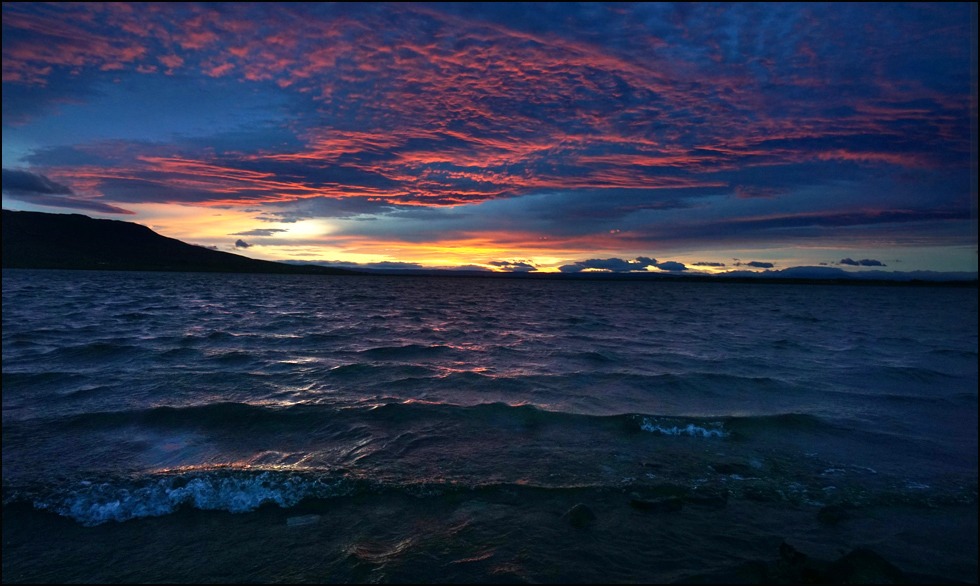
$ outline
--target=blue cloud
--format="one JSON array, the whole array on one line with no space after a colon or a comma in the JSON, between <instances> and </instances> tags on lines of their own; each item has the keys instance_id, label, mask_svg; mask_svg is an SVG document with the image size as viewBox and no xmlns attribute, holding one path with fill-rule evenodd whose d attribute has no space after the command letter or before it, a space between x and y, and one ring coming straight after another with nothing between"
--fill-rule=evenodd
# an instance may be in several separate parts
<instances>
[{"instance_id":1,"label":"blue cloud","mask_svg":"<svg viewBox=\"0 0 980 586\"><path fill-rule=\"evenodd\" d=\"M564 273L574 273L583 271L589 269L613 272L621 272L640 271L649 266L656 266L656 260L646 257L639 257L631 261L618 258L596 259L590 259L559 267L559 270Z\"/></svg>"},{"instance_id":2,"label":"blue cloud","mask_svg":"<svg viewBox=\"0 0 980 586\"><path fill-rule=\"evenodd\" d=\"M41 174L24 170L10 169L2 169L2 193L12 199L26 203L40 206L84 210L92 212L107 214L131 214L134 212L91 198L77 197L71 188L66 185L56 182Z\"/></svg>"},{"instance_id":3,"label":"blue cloud","mask_svg":"<svg viewBox=\"0 0 980 586\"><path fill-rule=\"evenodd\" d=\"M527 260L504 260L502 261L492 261L487 264L509 272L531 272L537 270L538 267L532 262Z\"/></svg>"},{"instance_id":4,"label":"blue cloud","mask_svg":"<svg viewBox=\"0 0 980 586\"><path fill-rule=\"evenodd\" d=\"M863 259L856 261L852 259L848 258L840 259L840 264L852 266L874 266L881 267L888 266L877 260L869 259Z\"/></svg>"},{"instance_id":5,"label":"blue cloud","mask_svg":"<svg viewBox=\"0 0 980 586\"><path fill-rule=\"evenodd\" d=\"M664 271L675 272L681 272L689 269L682 263L674 261L664 261L666 262L657 263L655 266L659 269Z\"/></svg>"}]
</instances>

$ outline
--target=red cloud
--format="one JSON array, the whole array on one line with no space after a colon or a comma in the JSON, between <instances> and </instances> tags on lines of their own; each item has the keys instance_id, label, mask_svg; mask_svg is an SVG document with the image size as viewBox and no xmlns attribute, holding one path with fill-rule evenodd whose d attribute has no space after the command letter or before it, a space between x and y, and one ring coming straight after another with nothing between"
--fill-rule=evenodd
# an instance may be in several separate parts
<instances>
[{"instance_id":1,"label":"red cloud","mask_svg":"<svg viewBox=\"0 0 980 586\"><path fill-rule=\"evenodd\" d=\"M205 205L318 197L370 196L403 203L448 206L543 190L728 187L707 174L746 166L836 160L919 168L938 164L929 150L939 141L965 148L954 111L964 100L912 82L891 80L872 69L867 83L875 92L838 92L828 66L815 58L827 51L805 39L788 52L796 67L780 69L772 56L730 64L717 37L693 49L676 46L633 23L622 47L544 32L532 33L490 22L457 17L432 9L394 6L335 15L306 13L292 7L139 5L4 8L4 28L24 32L3 45L3 82L37 86L66 71L121 70L192 73L253 83L270 81L313 102L296 127L305 144L286 152L213 155L208 152L131 158L110 169L83 168L51 170L90 183L94 193L111 181L157 182L156 198L190 198ZM310 172L281 175L248 171L264 164L303 164ZM931 130L927 137L901 141L907 134L895 127L912 120ZM739 197L765 197L767 192L740 185ZM869 135L889 148L861 147L857 142ZM837 30L828 28L827 42L844 42ZM676 27L692 37L701 33L682 23ZM342 179L323 178L331 168ZM792 88L775 100L770 92Z\"/></svg>"}]
</instances>

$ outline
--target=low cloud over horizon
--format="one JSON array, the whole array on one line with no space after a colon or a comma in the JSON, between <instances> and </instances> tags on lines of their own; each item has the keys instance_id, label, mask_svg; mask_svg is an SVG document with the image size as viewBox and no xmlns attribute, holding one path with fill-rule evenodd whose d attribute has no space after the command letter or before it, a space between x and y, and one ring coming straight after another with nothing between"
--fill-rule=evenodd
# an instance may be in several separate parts
<instances>
[{"instance_id":1,"label":"low cloud over horizon","mask_svg":"<svg viewBox=\"0 0 980 586\"><path fill-rule=\"evenodd\" d=\"M839 264L851 266L878 267L883 267L888 266L877 260L869 259L864 259L857 261L853 260L849 258L844 258L839 261Z\"/></svg>"},{"instance_id":2,"label":"low cloud over horizon","mask_svg":"<svg viewBox=\"0 0 980 586\"><path fill-rule=\"evenodd\" d=\"M574 273L589 270L596 270L612 272L630 272L647 271L648 267L652 267L669 272L681 272L689 269L682 263L674 261L659 262L655 259L644 257L638 257L632 260L625 260L618 258L596 259L590 259L559 267L559 270L564 273Z\"/></svg>"}]
</instances>

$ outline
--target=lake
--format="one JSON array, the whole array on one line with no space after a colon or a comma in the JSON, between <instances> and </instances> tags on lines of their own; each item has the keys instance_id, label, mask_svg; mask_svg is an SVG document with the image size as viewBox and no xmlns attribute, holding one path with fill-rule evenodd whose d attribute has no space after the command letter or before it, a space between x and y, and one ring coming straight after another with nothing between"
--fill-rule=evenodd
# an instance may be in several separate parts
<instances>
[{"instance_id":1,"label":"lake","mask_svg":"<svg viewBox=\"0 0 980 586\"><path fill-rule=\"evenodd\" d=\"M734 576L756 560L773 561L783 540L813 558L830 559L866 545L908 573L970 581L977 577L977 289L969 288L581 281L392 276L325 276L3 270L3 581L682 581ZM579 521L568 511L580 503L591 514Z\"/></svg>"}]
</instances>

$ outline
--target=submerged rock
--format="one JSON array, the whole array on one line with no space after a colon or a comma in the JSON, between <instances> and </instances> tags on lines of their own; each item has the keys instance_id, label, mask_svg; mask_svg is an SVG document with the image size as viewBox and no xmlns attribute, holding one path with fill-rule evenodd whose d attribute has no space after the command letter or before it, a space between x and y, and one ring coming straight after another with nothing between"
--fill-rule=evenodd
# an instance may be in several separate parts
<instances>
[{"instance_id":1,"label":"submerged rock","mask_svg":"<svg viewBox=\"0 0 980 586\"><path fill-rule=\"evenodd\" d=\"M833 563L827 571L827 581L834 583L855 583L896 584L909 583L909 579L900 569L869 549L865 548L857 548Z\"/></svg>"},{"instance_id":2,"label":"submerged rock","mask_svg":"<svg viewBox=\"0 0 980 586\"><path fill-rule=\"evenodd\" d=\"M800 552L788 544L784 540L779 547L779 560L781 565L785 565L794 566L806 563L808 556Z\"/></svg>"},{"instance_id":3,"label":"submerged rock","mask_svg":"<svg viewBox=\"0 0 980 586\"><path fill-rule=\"evenodd\" d=\"M579 528L583 528L592 524L597 518L591 509L582 503L578 503L569 509L563 516L563 517L567 519L572 526Z\"/></svg>"},{"instance_id":4,"label":"submerged rock","mask_svg":"<svg viewBox=\"0 0 980 586\"><path fill-rule=\"evenodd\" d=\"M760 581L767 581L779 583L836 583L840 584L857 583L896 584L909 583L913 581L905 573L868 548L856 548L833 563L812 558L800 552L790 545L784 542L779 547L779 557L775 566L764 572L755 567L751 568L754 572L745 572ZM931 580L920 580L927 583Z\"/></svg>"},{"instance_id":5,"label":"submerged rock","mask_svg":"<svg viewBox=\"0 0 980 586\"><path fill-rule=\"evenodd\" d=\"M788 544L784 542L780 545L776 571L776 581L780 583L826 583L824 569L827 564L811 559Z\"/></svg>"}]
</instances>

